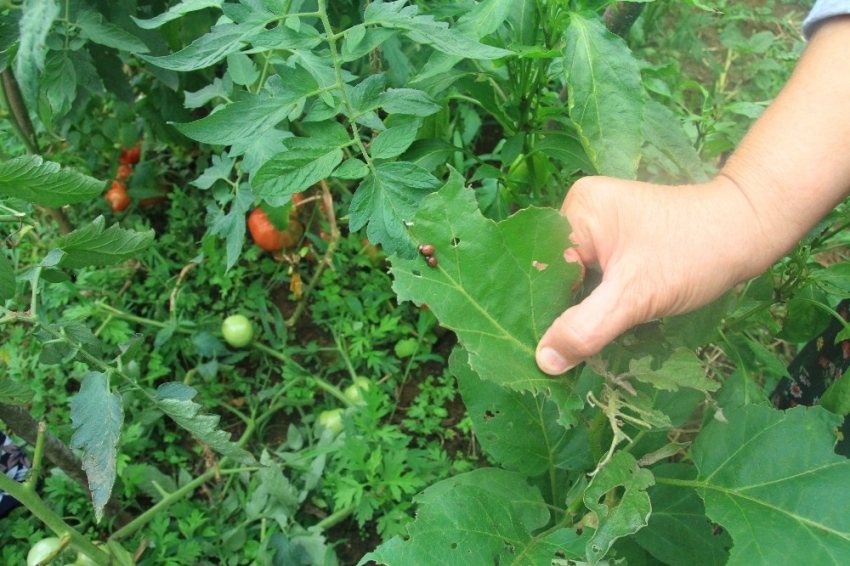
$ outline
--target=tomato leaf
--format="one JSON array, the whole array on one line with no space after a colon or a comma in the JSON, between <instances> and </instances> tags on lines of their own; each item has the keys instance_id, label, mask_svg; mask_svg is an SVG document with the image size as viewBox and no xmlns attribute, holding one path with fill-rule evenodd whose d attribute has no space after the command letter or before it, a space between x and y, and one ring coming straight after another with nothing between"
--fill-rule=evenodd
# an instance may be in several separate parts
<instances>
[{"instance_id":1,"label":"tomato leaf","mask_svg":"<svg viewBox=\"0 0 850 566\"><path fill-rule=\"evenodd\" d=\"M605 555L618 538L635 533L646 525L651 513L650 499L645 490L655 482L651 471L639 467L634 457L627 452L617 452L610 461L599 471L585 491L584 502L589 509L595 512L598 522L598 527L586 546L586 555L590 564L597 564ZM605 495L618 487L623 487L625 492L610 508L608 502L599 502Z\"/></svg>"},{"instance_id":2,"label":"tomato leaf","mask_svg":"<svg viewBox=\"0 0 850 566\"><path fill-rule=\"evenodd\" d=\"M15 74L28 107L33 109L38 107L39 76L44 67L45 59L48 49L46 40L55 20L61 13L60 3L55 0L25 0L20 7L22 13L19 23L19 46L15 57L16 65ZM2 168L0 168L0 178L2 178Z\"/></svg>"},{"instance_id":3,"label":"tomato leaf","mask_svg":"<svg viewBox=\"0 0 850 566\"><path fill-rule=\"evenodd\" d=\"M243 46L246 39L263 29L255 23L249 22L241 24L227 23L214 26L210 32L200 37L178 52L163 56L154 56L139 54L138 57L160 68L176 71L191 71L203 69L221 61L229 54L239 51Z\"/></svg>"},{"instance_id":4,"label":"tomato leaf","mask_svg":"<svg viewBox=\"0 0 850 566\"><path fill-rule=\"evenodd\" d=\"M442 325L454 330L469 355L469 365L481 377L517 391L551 394L562 411L574 405L574 395L563 377L555 378L542 373L535 361L535 347L543 333L570 304L570 288L580 275L580 266L564 261L563 254L568 246L569 222L553 209L526 209L499 223L484 218L479 209L473 191L466 188L461 177L455 172L440 191L424 199L412 222L409 236L415 244L431 243L435 248L436 267L430 267L423 256L409 258L391 257L394 288L400 299L428 304Z\"/></svg>"},{"instance_id":5,"label":"tomato leaf","mask_svg":"<svg viewBox=\"0 0 850 566\"><path fill-rule=\"evenodd\" d=\"M117 474L118 441L123 421L122 399L119 393L111 390L107 374L98 372L89 372L83 379L79 393L71 399L71 414L72 426L76 429L71 440L71 448L83 448L83 467L87 475L96 517L98 522L102 519L104 508L109 499Z\"/></svg>"},{"instance_id":6,"label":"tomato leaf","mask_svg":"<svg viewBox=\"0 0 850 566\"><path fill-rule=\"evenodd\" d=\"M419 130L420 121L416 120L403 125L391 127L386 130L379 133L372 141L370 147L370 153L373 158L392 158L402 154L413 142Z\"/></svg>"},{"instance_id":7,"label":"tomato leaf","mask_svg":"<svg viewBox=\"0 0 850 566\"><path fill-rule=\"evenodd\" d=\"M318 88L316 81L303 67L297 66L293 68L285 67L279 71L288 88L272 95L247 95L205 118L193 122L174 124L175 128L189 138L208 144L237 146L236 153L241 153L240 149L249 146L251 141L258 139L265 133L287 117L301 100L313 94ZM229 154L234 157L234 150Z\"/></svg>"},{"instance_id":8,"label":"tomato leaf","mask_svg":"<svg viewBox=\"0 0 850 566\"><path fill-rule=\"evenodd\" d=\"M481 59L494 59L514 55L511 51L483 44L461 32L449 28L447 23L436 21L433 16L418 15L419 9L416 5L406 6L404 1L385 2L378 0L368 4L364 14L364 25L379 25L385 28L400 29L413 41L429 45L435 49L444 53L464 58Z\"/></svg>"},{"instance_id":9,"label":"tomato leaf","mask_svg":"<svg viewBox=\"0 0 850 566\"><path fill-rule=\"evenodd\" d=\"M23 405L30 402L34 397L35 391L26 384L17 382L9 378L0 378L0 403L11 405Z\"/></svg>"},{"instance_id":10,"label":"tomato leaf","mask_svg":"<svg viewBox=\"0 0 850 566\"><path fill-rule=\"evenodd\" d=\"M456 32L461 33L476 41L496 31L516 6L516 0L483 0L461 16L452 29ZM431 78L443 75L463 59L462 56L452 55L439 51L435 51L412 82L423 82Z\"/></svg>"},{"instance_id":11,"label":"tomato leaf","mask_svg":"<svg viewBox=\"0 0 850 566\"><path fill-rule=\"evenodd\" d=\"M74 320L48 325L52 331L62 334L68 341L54 338L54 334L42 330L37 332L36 336L42 342L42 350L39 357L39 363L47 365L54 365L72 359L81 348L94 357L100 357L102 348L99 340L83 322Z\"/></svg>"},{"instance_id":12,"label":"tomato leaf","mask_svg":"<svg viewBox=\"0 0 850 566\"><path fill-rule=\"evenodd\" d=\"M413 257L415 253L415 245L404 223L410 221L423 198L437 187L439 182L435 177L420 167L408 162L392 162L378 165L374 173L370 173L361 183L351 201L350 210L351 217L349 227L351 231L357 231L368 223L367 236L370 242L382 245L388 254L397 253L406 257Z\"/></svg>"},{"instance_id":13,"label":"tomato leaf","mask_svg":"<svg viewBox=\"0 0 850 566\"><path fill-rule=\"evenodd\" d=\"M140 252L151 244L154 238L154 231L137 232L120 228L116 223L105 229L105 220L103 216L99 216L90 223L73 231L60 239L58 247L66 254L59 263L63 268L78 268L90 266L105 266L112 265L134 257Z\"/></svg>"},{"instance_id":14,"label":"tomato leaf","mask_svg":"<svg viewBox=\"0 0 850 566\"><path fill-rule=\"evenodd\" d=\"M139 54L150 52L148 48L143 41L134 35L109 22L105 22L101 14L90 10L81 10L77 16L76 23L80 30L81 36L95 43L130 53Z\"/></svg>"},{"instance_id":15,"label":"tomato leaf","mask_svg":"<svg viewBox=\"0 0 850 566\"><path fill-rule=\"evenodd\" d=\"M598 17L573 13L565 34L564 68L567 76L569 115L575 124L587 153L599 174L631 179L635 179L643 140L643 120L646 94L642 85L639 68L624 40L608 31Z\"/></svg>"},{"instance_id":16,"label":"tomato leaf","mask_svg":"<svg viewBox=\"0 0 850 566\"><path fill-rule=\"evenodd\" d=\"M192 401L197 392L194 388L177 382L161 384L156 391L156 405L180 426L188 431L198 440L204 443L221 454L245 465L256 465L256 459L248 452L230 440L230 435L218 428L220 418L218 415L204 414L200 405Z\"/></svg>"},{"instance_id":17,"label":"tomato leaf","mask_svg":"<svg viewBox=\"0 0 850 566\"><path fill-rule=\"evenodd\" d=\"M799 407L782 412L760 405L749 405L744 407L723 409L723 421L715 419L704 427L694 443L692 455L699 474L693 485L705 502L708 517L728 530L734 541L729 564L752 566L788 563L789 557L805 555L806 564L842 564L850 562L850 524L847 520L847 510L850 506L850 492L847 488L850 471L850 461L832 452L836 439L834 431L842 419L819 407Z\"/></svg>"},{"instance_id":18,"label":"tomato leaf","mask_svg":"<svg viewBox=\"0 0 850 566\"><path fill-rule=\"evenodd\" d=\"M99 195L104 188L103 182L70 169L62 169L58 163L45 161L39 155L13 158L0 164L0 194L11 197L20 198L44 206L57 208L65 205L87 201Z\"/></svg>"},{"instance_id":19,"label":"tomato leaf","mask_svg":"<svg viewBox=\"0 0 850 566\"><path fill-rule=\"evenodd\" d=\"M408 536L393 538L362 558L358 565L364 565L371 560L386 566L407 566L413 564L426 564L436 566L450 566L480 564L521 565L554 563L555 558L581 560L587 535L577 535L574 529L560 529L546 535L534 536L530 532L546 524L549 514L538 489L529 487L521 475L493 468L481 469L440 482L425 490L416 500L419 504L415 521L408 526Z\"/></svg>"},{"instance_id":20,"label":"tomato leaf","mask_svg":"<svg viewBox=\"0 0 850 566\"><path fill-rule=\"evenodd\" d=\"M145 20L131 16L131 18L137 25L143 29L155 29L170 21L177 19L190 12L221 6L221 0L184 0L172 6L165 12L155 17Z\"/></svg>"}]
</instances>

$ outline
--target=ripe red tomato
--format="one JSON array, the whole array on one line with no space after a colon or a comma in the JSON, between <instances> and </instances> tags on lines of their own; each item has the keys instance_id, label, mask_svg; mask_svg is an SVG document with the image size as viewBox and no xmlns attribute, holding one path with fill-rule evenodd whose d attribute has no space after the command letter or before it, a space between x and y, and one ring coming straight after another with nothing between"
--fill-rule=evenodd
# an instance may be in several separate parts
<instances>
[{"instance_id":1,"label":"ripe red tomato","mask_svg":"<svg viewBox=\"0 0 850 566\"><path fill-rule=\"evenodd\" d=\"M130 204L131 200L127 192L126 184L122 181L116 180L112 182L110 189L106 192L105 197L113 212L120 212L126 209Z\"/></svg>"},{"instance_id":2,"label":"ripe red tomato","mask_svg":"<svg viewBox=\"0 0 850 566\"><path fill-rule=\"evenodd\" d=\"M303 226L296 220L291 218L286 230L281 231L275 228L265 213L260 208L256 208L250 214L248 220L248 228L255 243L264 250L274 252L293 247L298 243L303 235Z\"/></svg>"},{"instance_id":3,"label":"ripe red tomato","mask_svg":"<svg viewBox=\"0 0 850 566\"><path fill-rule=\"evenodd\" d=\"M122 164L117 168L116 177L117 180L124 180L129 179L133 172L133 167L130 165Z\"/></svg>"},{"instance_id":4,"label":"ripe red tomato","mask_svg":"<svg viewBox=\"0 0 850 566\"><path fill-rule=\"evenodd\" d=\"M134 146L130 148L122 150L118 160L119 163L125 165L134 165L138 163L140 159L141 150L139 146Z\"/></svg>"}]
</instances>

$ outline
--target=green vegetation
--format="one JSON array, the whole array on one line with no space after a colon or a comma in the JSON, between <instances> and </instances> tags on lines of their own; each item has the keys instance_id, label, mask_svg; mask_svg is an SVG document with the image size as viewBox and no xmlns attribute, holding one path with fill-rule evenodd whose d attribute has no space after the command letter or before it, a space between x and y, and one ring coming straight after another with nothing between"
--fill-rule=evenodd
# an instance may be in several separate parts
<instances>
[{"instance_id":1,"label":"green vegetation","mask_svg":"<svg viewBox=\"0 0 850 566\"><path fill-rule=\"evenodd\" d=\"M629 5L640 16L629 27L611 13L611 3L592 0L379 1L271 0L93 3L26 0L0 6L0 62L5 94L0 123L0 301L0 423L34 458L33 477L21 486L0 474L0 487L24 502L0 527L0 563L21 565L37 540L58 536L60 553L51 564L227 565L441 564L777 564L794 555L814 563L846 556L847 461L832 451L845 403L836 389L827 408L775 411L766 401L796 347L820 334L849 293L847 206L842 205L769 272L695 313L640 326L562 379L540 373L532 355L541 331L593 284L560 259L571 228L555 211L575 179L596 173L664 182L697 182L710 177L783 84L804 46L798 30L805 11L797 2L648 2ZM288 233L286 244L255 245L248 223L261 209L266 234ZM126 208L100 197L109 189L127 194ZM757 489L767 477L781 487ZM811 447L798 458L791 445Z\"/></svg>"}]
</instances>

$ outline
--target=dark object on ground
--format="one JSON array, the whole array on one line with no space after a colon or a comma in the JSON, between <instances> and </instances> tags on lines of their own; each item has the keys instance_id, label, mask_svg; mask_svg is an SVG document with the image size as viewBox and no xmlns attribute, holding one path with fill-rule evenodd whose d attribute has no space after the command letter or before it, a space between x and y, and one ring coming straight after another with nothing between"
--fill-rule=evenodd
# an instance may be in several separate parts
<instances>
[{"instance_id":1,"label":"dark object on ground","mask_svg":"<svg viewBox=\"0 0 850 566\"><path fill-rule=\"evenodd\" d=\"M26 454L18 447L4 434L0 431L0 472L19 482L23 482L32 464ZM20 503L14 499L5 492L0 491L0 518L4 517Z\"/></svg>"}]
</instances>

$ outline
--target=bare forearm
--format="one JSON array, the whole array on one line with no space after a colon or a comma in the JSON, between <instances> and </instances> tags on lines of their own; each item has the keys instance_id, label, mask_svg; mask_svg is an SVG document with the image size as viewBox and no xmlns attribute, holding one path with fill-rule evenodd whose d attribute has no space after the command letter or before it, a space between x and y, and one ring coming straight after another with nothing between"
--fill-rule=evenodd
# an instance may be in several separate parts
<instances>
[{"instance_id":1,"label":"bare forearm","mask_svg":"<svg viewBox=\"0 0 850 566\"><path fill-rule=\"evenodd\" d=\"M850 192L850 16L829 20L815 34L800 60L791 78L776 99L748 133L722 172L736 183L754 208L761 225L764 256L760 265L754 267L757 273L788 250L821 218Z\"/></svg>"}]
</instances>

